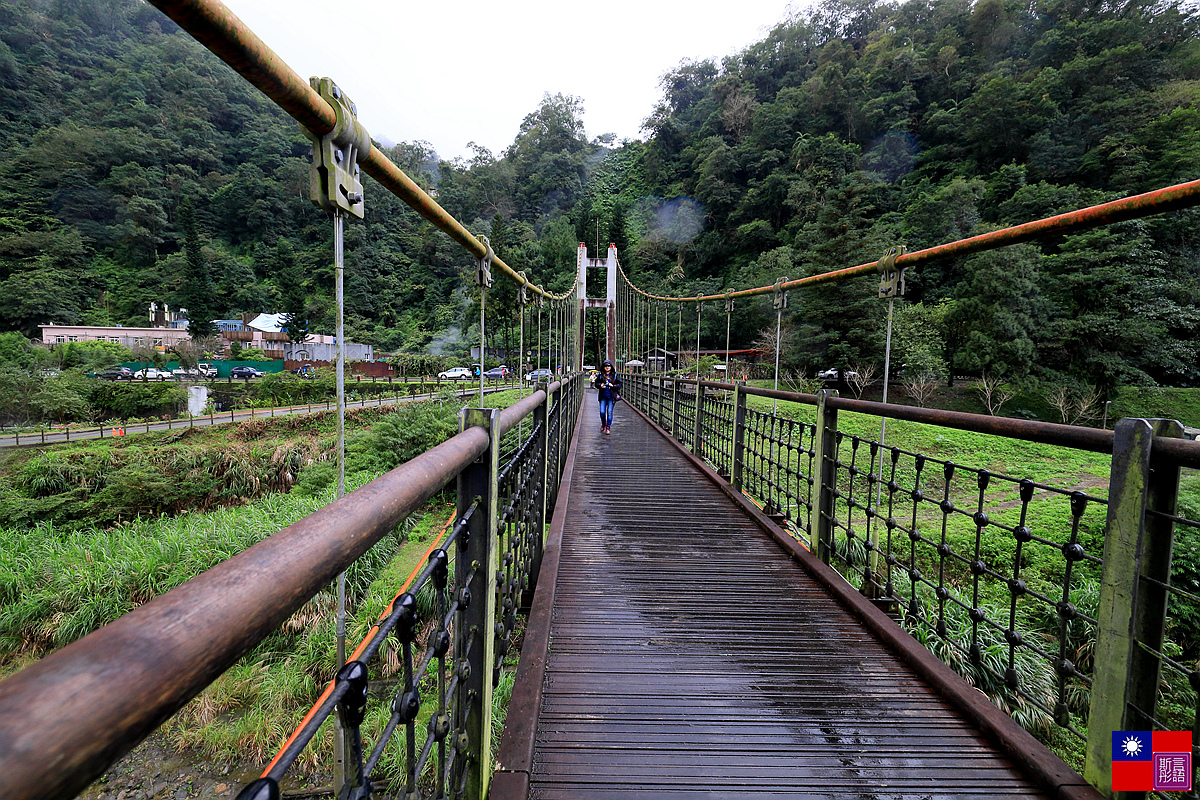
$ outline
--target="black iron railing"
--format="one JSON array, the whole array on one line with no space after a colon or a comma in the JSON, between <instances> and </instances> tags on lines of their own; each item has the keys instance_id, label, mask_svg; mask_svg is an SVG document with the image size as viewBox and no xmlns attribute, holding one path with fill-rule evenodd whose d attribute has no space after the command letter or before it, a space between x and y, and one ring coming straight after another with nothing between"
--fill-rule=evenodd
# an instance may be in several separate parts
<instances>
[{"instance_id":1,"label":"black iron railing","mask_svg":"<svg viewBox=\"0 0 1200 800\"><path fill-rule=\"evenodd\" d=\"M640 411L700 457L800 541L1027 728L1053 738L1055 727L1085 742L1088 778L1101 787L1108 782L1112 730L1200 730L1200 670L1193 654L1186 659L1165 633L1200 617L1200 593L1172 568L1174 530L1200 530L1200 525L1175 507L1180 467L1200 468L1200 443L1184 440L1178 422L1119 420L1115 432L848 400L824 391L815 396L700 381L633 375L625 377L625 395ZM879 442L880 416L1064 448L1114 454L1108 480L1081 477L1063 487L1029 480L1016 463L1005 473ZM861 417L839 426L839 411L866 413L876 419L874 435ZM976 459L988 463L986 437L979 437ZM689 398L670 407L662 397ZM693 419L683 420L677 409L689 408ZM1033 449L1029 458L1053 458Z\"/></svg>"}]
</instances>

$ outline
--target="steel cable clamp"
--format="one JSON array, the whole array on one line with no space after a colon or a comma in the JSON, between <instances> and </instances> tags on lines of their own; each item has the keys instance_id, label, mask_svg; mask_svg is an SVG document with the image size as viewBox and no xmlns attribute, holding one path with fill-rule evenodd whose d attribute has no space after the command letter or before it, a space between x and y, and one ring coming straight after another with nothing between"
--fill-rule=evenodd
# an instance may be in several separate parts
<instances>
[{"instance_id":1,"label":"steel cable clamp","mask_svg":"<svg viewBox=\"0 0 1200 800\"><path fill-rule=\"evenodd\" d=\"M525 271L518 272L522 282L517 291L517 297L518 307L523 309L531 302L529 296L528 287L531 285Z\"/></svg>"},{"instance_id":2,"label":"steel cable clamp","mask_svg":"<svg viewBox=\"0 0 1200 800\"><path fill-rule=\"evenodd\" d=\"M490 288L493 283L493 278L491 270L492 263L495 259L495 255L487 236L480 234L476 237L486 249L486 254L477 261L477 267L475 277L475 281L476 285L484 288Z\"/></svg>"},{"instance_id":3,"label":"steel cable clamp","mask_svg":"<svg viewBox=\"0 0 1200 800\"><path fill-rule=\"evenodd\" d=\"M331 213L342 211L361 219L364 215L364 200L358 162L367 158L371 151L371 140L367 131L356 119L357 108L331 79L312 77L309 84L333 107L337 118L334 129L324 136L317 136L305 128L305 134L313 143L310 177L310 198L314 204Z\"/></svg>"},{"instance_id":4,"label":"steel cable clamp","mask_svg":"<svg viewBox=\"0 0 1200 800\"><path fill-rule=\"evenodd\" d=\"M904 297L906 290L906 268L897 269L895 263L898 257L906 253L906 246L901 245L888 248L877 263L877 268L881 275L878 295L879 299L888 299L896 297Z\"/></svg>"},{"instance_id":5,"label":"steel cable clamp","mask_svg":"<svg viewBox=\"0 0 1200 800\"><path fill-rule=\"evenodd\" d=\"M778 279L774 285L774 291L773 306L774 310L780 311L788 308L788 293L782 289L782 284L790 280L786 276Z\"/></svg>"}]
</instances>

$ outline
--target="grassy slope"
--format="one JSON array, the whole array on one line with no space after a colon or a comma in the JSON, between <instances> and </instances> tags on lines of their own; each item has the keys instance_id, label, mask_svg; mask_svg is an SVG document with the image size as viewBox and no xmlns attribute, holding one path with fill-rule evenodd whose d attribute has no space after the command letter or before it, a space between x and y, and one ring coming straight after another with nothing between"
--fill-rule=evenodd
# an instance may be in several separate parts
<instances>
[{"instance_id":1,"label":"grassy slope","mask_svg":"<svg viewBox=\"0 0 1200 800\"><path fill-rule=\"evenodd\" d=\"M7 674L70 642L333 501L336 491L330 486L313 496L274 491L240 505L177 516L144 516L108 527L39 525L0 528L0 675ZM208 758L265 762L305 712L335 668L335 595L329 590L315 596L277 632L239 662L163 727L175 746L193 748ZM420 564L433 537L453 510L445 497L432 501L408 530L379 543L348 572L349 641L352 648L392 599L405 578ZM270 419L195 431L185 439L189 449L236 450L249 441L268 452L316 440L328 451L334 422L328 413L308 417ZM3 453L0 475L9 479L46 455L41 450ZM180 444L177 434L151 434L122 444L151 453ZM51 454L66 451L79 460L91 458L111 445L100 441L50 447ZM304 756L306 766L327 763L332 741L323 733L321 742ZM377 677L392 678L399 666L394 649L385 648ZM486 397L488 407L505 407L527 393L515 390ZM348 418L349 431L366 429L379 415L365 414ZM376 477L378 473L360 472L346 476L349 491ZM383 727L377 711L367 725L376 729Z\"/></svg>"}]
</instances>

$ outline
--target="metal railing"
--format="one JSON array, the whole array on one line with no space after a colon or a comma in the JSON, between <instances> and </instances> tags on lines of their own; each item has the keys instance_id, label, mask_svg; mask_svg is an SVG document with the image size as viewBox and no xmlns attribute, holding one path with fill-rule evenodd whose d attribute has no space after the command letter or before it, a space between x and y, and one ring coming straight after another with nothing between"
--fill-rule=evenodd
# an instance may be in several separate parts
<instances>
[{"instance_id":1,"label":"metal railing","mask_svg":"<svg viewBox=\"0 0 1200 800\"><path fill-rule=\"evenodd\" d=\"M457 478L457 515L448 538L433 554L415 584L400 596L344 666L321 701L262 777L243 791L242 797L278 797L278 780L310 742L324 720L337 713L344 742L343 798L367 797L394 732L404 730L399 762L406 794L425 790L439 797L485 797L490 774L492 688L524 595L536 582L545 525L557 490L584 389L580 375L540 389L507 409L463 409L460 434L102 628L0 682L0 796L8 800L73 797L287 619L295 611L453 479ZM397 638L404 672L383 731L368 749L363 737L370 661L393 634ZM424 736L416 729L424 680L434 686L435 706ZM431 599L432 632L420 642L415 624L422 595ZM517 431L523 432L505 463L499 455Z\"/></svg>"},{"instance_id":2,"label":"metal railing","mask_svg":"<svg viewBox=\"0 0 1200 800\"><path fill-rule=\"evenodd\" d=\"M624 397L775 519L797 539L1025 727L1052 738L1054 726L1079 739L1086 751L1085 777L1104 792L1109 790L1113 730L1200 730L1200 664L1184 658L1166 634L1186 605L1200 615L1200 595L1171 576L1174 529L1200 530L1200 521L1183 517L1175 506L1181 467L1200 468L1200 443L1182 439L1182 427L1175 421L1122 419L1112 431L843 399L828 391L808 395L711 382L625 375ZM839 411L864 413L876 421L882 417L1076 450L1113 454L1108 480L1056 486L989 469L878 442L861 422L839 428ZM752 397L797 404L777 409ZM680 417L680 408L691 409L691 420Z\"/></svg>"}]
</instances>

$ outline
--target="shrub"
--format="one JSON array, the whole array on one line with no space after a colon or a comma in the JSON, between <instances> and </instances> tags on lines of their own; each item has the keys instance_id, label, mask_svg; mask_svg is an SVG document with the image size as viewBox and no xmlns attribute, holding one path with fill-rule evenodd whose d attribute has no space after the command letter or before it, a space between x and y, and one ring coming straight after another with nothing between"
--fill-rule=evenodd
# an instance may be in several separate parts
<instances>
[{"instance_id":1,"label":"shrub","mask_svg":"<svg viewBox=\"0 0 1200 800\"><path fill-rule=\"evenodd\" d=\"M334 483L337 477L337 471L336 464L332 461L318 461L302 468L293 491L301 496L310 497L315 496Z\"/></svg>"},{"instance_id":2,"label":"shrub","mask_svg":"<svg viewBox=\"0 0 1200 800\"><path fill-rule=\"evenodd\" d=\"M370 431L356 436L347 444L348 463L354 470L388 471L446 440L457 433L457 405L436 400L408 404L400 408L388 418L374 424Z\"/></svg>"}]
</instances>

